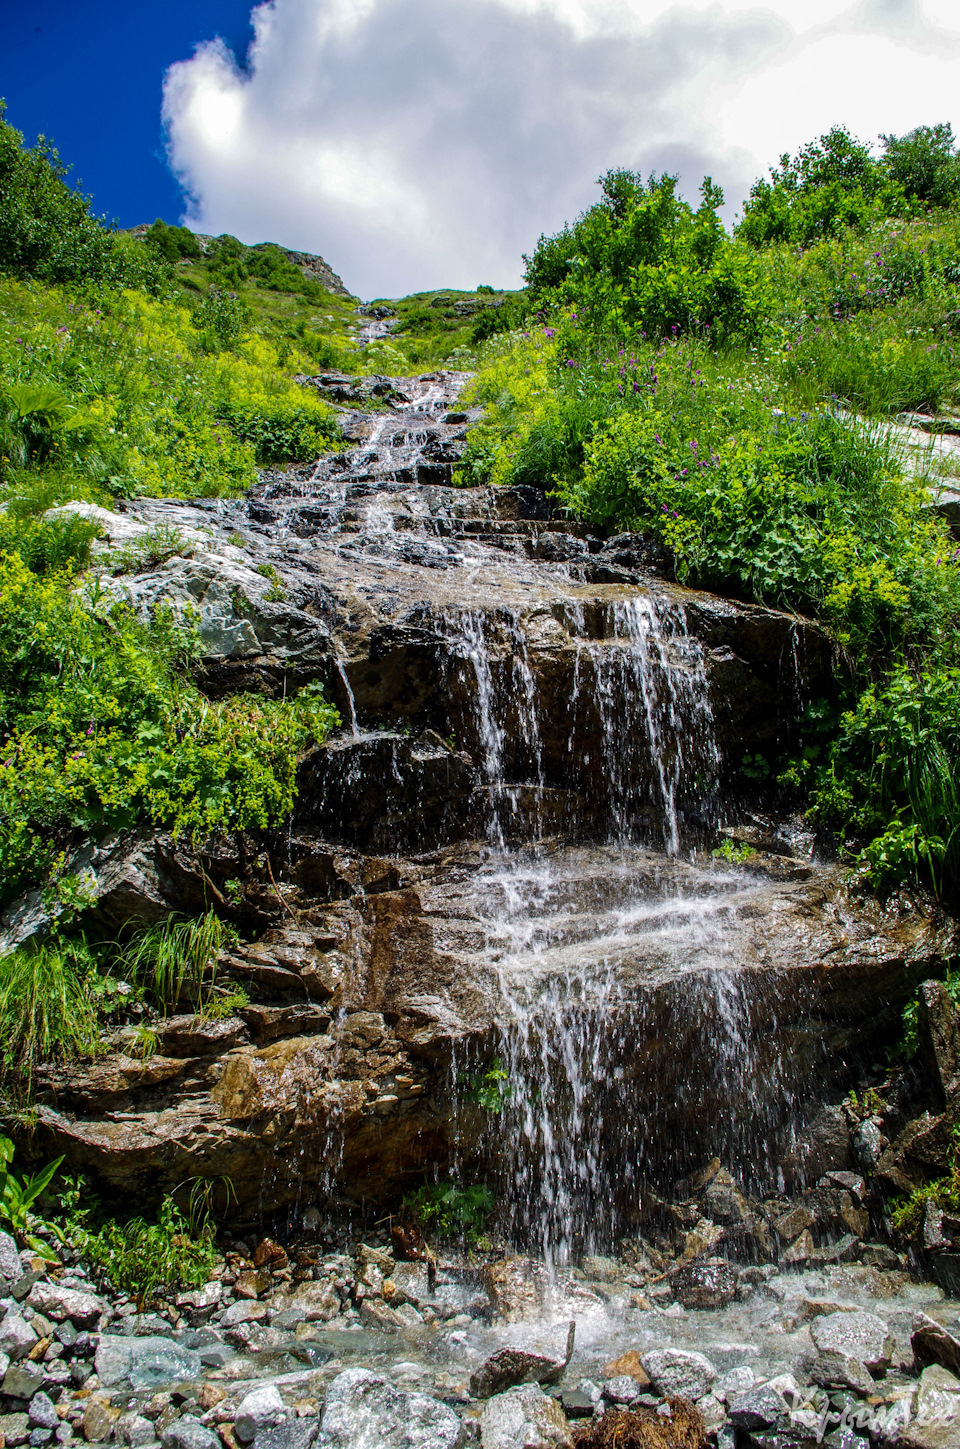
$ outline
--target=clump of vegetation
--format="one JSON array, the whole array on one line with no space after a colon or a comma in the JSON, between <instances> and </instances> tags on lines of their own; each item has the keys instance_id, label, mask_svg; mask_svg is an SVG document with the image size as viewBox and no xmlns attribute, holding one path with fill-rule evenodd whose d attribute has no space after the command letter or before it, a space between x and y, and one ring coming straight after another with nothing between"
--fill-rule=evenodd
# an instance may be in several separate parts
<instances>
[{"instance_id":1,"label":"clump of vegetation","mask_svg":"<svg viewBox=\"0 0 960 1449\"><path fill-rule=\"evenodd\" d=\"M574 1441L579 1449L702 1449L707 1441L704 1420L698 1409L687 1400L679 1397L667 1398L670 1411L669 1417L656 1411L616 1409L606 1412L600 1419L574 1427Z\"/></svg>"},{"instance_id":2,"label":"clump of vegetation","mask_svg":"<svg viewBox=\"0 0 960 1449\"><path fill-rule=\"evenodd\" d=\"M424 1184L403 1198L403 1210L425 1236L477 1244L483 1240L495 1203L492 1191L485 1185L464 1186L454 1183Z\"/></svg>"},{"instance_id":3,"label":"clump of vegetation","mask_svg":"<svg viewBox=\"0 0 960 1449\"><path fill-rule=\"evenodd\" d=\"M198 1209L195 1198L186 1215L169 1195L162 1200L155 1223L138 1216L123 1222L110 1218L97 1221L99 1206L82 1182L69 1183L61 1196L66 1211L65 1229L70 1241L80 1252L96 1278L118 1291L134 1295L141 1309L160 1296L201 1286L207 1282L218 1260L214 1222L208 1210Z\"/></svg>"},{"instance_id":4,"label":"clump of vegetation","mask_svg":"<svg viewBox=\"0 0 960 1449\"><path fill-rule=\"evenodd\" d=\"M960 280L960 161L948 125L885 138L879 155L838 128L782 162L753 192L733 236L718 221L719 193L707 177L696 209L677 196L676 178L613 170L601 178L601 201L526 258L532 310L525 331L486 342L472 395L488 412L471 433L459 480L542 487L571 515L609 532L633 530L661 543L683 582L817 616L832 634L844 661L834 694L809 703L792 754L748 763L745 784L762 772L838 841L879 888L913 879L946 901L960 894L957 757L960 725L958 546L929 504L934 475L887 424L892 414L960 405L955 334Z\"/></svg>"},{"instance_id":5,"label":"clump of vegetation","mask_svg":"<svg viewBox=\"0 0 960 1449\"><path fill-rule=\"evenodd\" d=\"M953 1128L948 1171L940 1178L916 1190L892 1209L891 1226L906 1238L922 1244L923 1225L929 1203L955 1215L960 1211L960 1127Z\"/></svg>"},{"instance_id":6,"label":"clump of vegetation","mask_svg":"<svg viewBox=\"0 0 960 1449\"><path fill-rule=\"evenodd\" d=\"M31 1176L18 1177L10 1170L15 1151L14 1143L6 1137L0 1137L0 1219L18 1240L45 1258L51 1257L49 1247L33 1230L39 1226L56 1236L61 1236L58 1228L33 1212L34 1207L47 1191L63 1160L59 1157Z\"/></svg>"}]
</instances>

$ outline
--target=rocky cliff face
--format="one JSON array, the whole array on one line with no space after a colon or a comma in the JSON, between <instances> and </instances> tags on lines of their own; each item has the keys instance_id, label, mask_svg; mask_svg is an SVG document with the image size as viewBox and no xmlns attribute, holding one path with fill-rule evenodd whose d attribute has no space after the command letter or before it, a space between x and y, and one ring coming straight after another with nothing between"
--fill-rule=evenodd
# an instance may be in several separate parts
<instances>
[{"instance_id":1,"label":"rocky cliff face","mask_svg":"<svg viewBox=\"0 0 960 1449\"><path fill-rule=\"evenodd\" d=\"M178 1017L163 1024L157 1054L140 1062L122 1032L96 1065L50 1074L41 1082L39 1124L47 1144L134 1197L157 1193L185 1177L230 1175L242 1214L332 1198L390 1200L425 1171L476 1161L512 1188L518 1232L561 1231L561 1219L593 1220L598 1242L634 1215L645 1185L717 1151L750 1182L778 1172L797 1126L890 1029L902 1001L954 946L952 923L905 897L882 905L810 857L810 841L761 822L750 872L685 854L731 811L743 755L786 743L801 700L830 689L829 642L808 620L677 588L642 537L604 538L555 517L539 491L453 488L451 474L471 416L455 406L462 375L313 382L342 405L349 447L310 470L270 474L252 495L232 503L139 502L101 519L107 539L133 548L159 522L180 531L180 544L162 564L114 574L105 551L102 586L144 611L160 601L196 611L205 648L200 678L214 695L241 688L276 694L320 678L342 711L342 731L301 762L298 813L286 835L213 843L197 858L163 835L104 841L85 860L99 881L99 916L110 923L217 905L243 937L220 969L248 989L252 1004L227 1022ZM476 1088L494 1057L507 1065L509 1087L496 1113ZM9 940L34 928L40 907L34 900L7 917Z\"/></svg>"}]
</instances>

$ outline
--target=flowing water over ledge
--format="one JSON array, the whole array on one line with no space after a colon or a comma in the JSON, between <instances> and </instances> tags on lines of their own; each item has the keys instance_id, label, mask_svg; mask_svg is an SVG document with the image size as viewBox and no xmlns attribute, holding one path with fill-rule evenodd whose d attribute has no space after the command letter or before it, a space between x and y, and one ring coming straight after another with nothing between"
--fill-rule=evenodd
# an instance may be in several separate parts
<instances>
[{"instance_id":1,"label":"flowing water over ledge","mask_svg":"<svg viewBox=\"0 0 960 1449\"><path fill-rule=\"evenodd\" d=\"M262 871L264 889L249 891L248 944L227 964L280 1015L237 1022L186 1091L132 1089L124 1073L61 1093L44 1118L57 1141L119 1175L184 1171L201 1154L206 1170L240 1172L242 1201L269 1208L334 1188L387 1201L423 1171L487 1171L500 1186L504 1236L558 1265L610 1245L643 1218L650 1195L705 1156L721 1155L747 1186L774 1185L792 1138L814 1105L846 1081L950 935L944 924L905 905L883 908L780 844L755 876L723 868L708 857L719 823L737 810L742 756L786 744L803 698L832 687L829 644L810 622L676 587L641 537L606 538L551 515L541 492L450 487L471 414L455 410L464 374L440 373L413 379L318 379L327 396L379 399L378 410L343 414L353 445L307 469L270 474L251 496L228 503L135 502L124 525L168 524L183 530L184 547L160 566L103 582L142 611L164 601L196 610L206 650L200 678L214 695L244 686L277 694L320 677L342 710L341 735L302 762L297 819L262 867L259 844L204 861L208 881ZM508 1076L500 1113L480 1115L462 1085L499 1057ZM162 896L176 848L161 842L140 874ZM130 909L132 870L110 863ZM124 1113L130 1144L112 1129Z\"/></svg>"}]
</instances>

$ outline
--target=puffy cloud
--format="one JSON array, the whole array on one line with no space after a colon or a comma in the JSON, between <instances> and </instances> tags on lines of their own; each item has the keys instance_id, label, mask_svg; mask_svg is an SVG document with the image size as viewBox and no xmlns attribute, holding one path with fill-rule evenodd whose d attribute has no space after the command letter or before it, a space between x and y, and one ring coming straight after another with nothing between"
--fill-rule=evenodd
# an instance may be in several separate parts
<instances>
[{"instance_id":1,"label":"puffy cloud","mask_svg":"<svg viewBox=\"0 0 960 1449\"><path fill-rule=\"evenodd\" d=\"M206 45L167 72L164 105L171 161L191 199L186 220L199 231L232 232L249 242L267 239L323 254L352 289L365 296L395 295L435 286L516 285L524 252L596 198L595 178L610 166L677 171L690 198L706 171L724 186L733 207L767 163L840 120L867 135L950 118L960 67L960 33L947 8L931 15L914 0L805 0L801 30L795 0L771 0L756 9L727 0L501 0L274 0L253 10L254 40L242 66L219 41Z\"/></svg>"}]
</instances>

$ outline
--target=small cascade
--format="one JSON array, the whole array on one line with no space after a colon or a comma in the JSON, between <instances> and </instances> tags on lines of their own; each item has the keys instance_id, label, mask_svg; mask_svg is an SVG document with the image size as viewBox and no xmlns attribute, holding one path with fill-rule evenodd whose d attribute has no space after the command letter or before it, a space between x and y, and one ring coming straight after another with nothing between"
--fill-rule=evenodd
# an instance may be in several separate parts
<instances>
[{"instance_id":1,"label":"small cascade","mask_svg":"<svg viewBox=\"0 0 960 1449\"><path fill-rule=\"evenodd\" d=\"M759 883L746 876L689 867L673 877L662 878L650 853L630 846L574 850L544 861L503 857L490 864L476 906L487 938L486 957L501 1003L494 1055L505 1075L492 1162L515 1242L557 1268L582 1252L607 1252L618 1237L636 1227L656 1186L670 1185L681 1171L718 1152L746 1185L761 1183L771 1172L802 1083L764 1046L778 1026L778 1005L768 983L760 993L735 956L733 923L753 910ZM667 1032L676 1043L673 1075L663 1076L663 1050L647 1051Z\"/></svg>"},{"instance_id":2,"label":"small cascade","mask_svg":"<svg viewBox=\"0 0 960 1449\"><path fill-rule=\"evenodd\" d=\"M605 613L603 639L588 639L584 608L567 607L564 621L574 638L577 655L573 691L574 718L579 705L600 715L599 739L608 791L610 836L624 842L634 837L644 773L650 774L666 852L675 857L680 849L680 802L683 797L695 798L701 819L706 815L716 793L720 762L702 646L690 637L683 608L667 598L639 592L628 598L615 601ZM570 733L570 755L576 754L577 724Z\"/></svg>"}]
</instances>

